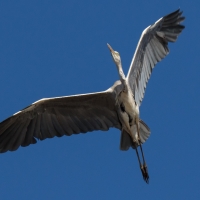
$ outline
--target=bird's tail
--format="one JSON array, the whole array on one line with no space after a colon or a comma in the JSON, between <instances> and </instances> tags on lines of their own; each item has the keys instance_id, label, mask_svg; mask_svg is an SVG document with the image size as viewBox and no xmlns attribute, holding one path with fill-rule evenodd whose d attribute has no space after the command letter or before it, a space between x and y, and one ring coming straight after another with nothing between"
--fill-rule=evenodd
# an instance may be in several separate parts
<instances>
[{"instance_id":1,"label":"bird's tail","mask_svg":"<svg viewBox=\"0 0 200 200\"><path fill-rule=\"evenodd\" d=\"M128 150L130 146L131 147L135 149L135 146L131 137L124 129L121 133L120 148L120 150ZM148 126L140 119L140 134L139 132L141 141L143 143L147 140L150 135L150 130Z\"/></svg>"}]
</instances>

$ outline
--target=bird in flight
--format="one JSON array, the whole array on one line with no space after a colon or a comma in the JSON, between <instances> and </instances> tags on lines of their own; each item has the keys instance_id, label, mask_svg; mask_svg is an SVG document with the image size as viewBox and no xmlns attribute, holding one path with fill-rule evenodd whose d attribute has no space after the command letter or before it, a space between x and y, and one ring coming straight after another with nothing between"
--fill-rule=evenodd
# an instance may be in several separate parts
<instances>
[{"instance_id":1,"label":"bird in flight","mask_svg":"<svg viewBox=\"0 0 200 200\"><path fill-rule=\"evenodd\" d=\"M64 135L69 136L73 134L84 133L98 130L107 131L111 126L121 130L120 150L127 150L131 147L136 150L136 153L144 180L148 183L149 179L149 175L142 148L142 144L147 140L150 134L150 128L140 119L139 112L139 108L143 99L146 87L154 66L160 61L169 53L168 42L174 42L185 27L180 23L186 18L182 16L182 11L178 10L161 18L153 24L149 26L143 31L139 41L128 72L127 76L124 75L120 56L118 52L113 50L111 46L107 44L118 71L120 80L116 81L113 86L105 91L85 94L42 99L35 102L0 123L0 153L17 150L20 146L25 147L31 144L35 144L39 140L43 140L47 138L60 137ZM140 160L140 154L143 156ZM141 152L139 155L138 148Z\"/></svg>"}]
</instances>

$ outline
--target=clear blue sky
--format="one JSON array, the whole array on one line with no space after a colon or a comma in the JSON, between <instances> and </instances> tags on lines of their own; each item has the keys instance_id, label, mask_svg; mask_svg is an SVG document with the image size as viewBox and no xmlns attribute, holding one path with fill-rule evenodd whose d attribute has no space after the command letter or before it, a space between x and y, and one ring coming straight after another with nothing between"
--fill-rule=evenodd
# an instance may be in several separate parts
<instances>
[{"instance_id":1,"label":"clear blue sky","mask_svg":"<svg viewBox=\"0 0 200 200\"><path fill-rule=\"evenodd\" d=\"M186 29L182 33L175 44L170 44L170 54L161 62L157 65L150 79L140 111L141 117L151 129L151 135L148 141L143 146L149 170L150 178L149 186L143 181L134 149L125 152L119 151L120 130L112 129L106 132L99 131L67 137L48 139L26 148L20 148L14 152L9 152L0 155L0 198L4 200L9 199L139 199L200 199L200 162L199 158L200 148L199 112L200 92L199 88L200 82L199 74L200 74L199 54L200 39L199 12L200 2L196 0L192 1L169 0L165 1L157 0L153 1L145 0L136 1L104 0L99 1L85 0L64 1L38 0L33 1L19 0L0 1L0 122L6 118L35 101L44 97L52 97L101 91L111 86L118 77L117 71L106 44L107 42L121 54L124 71L127 72L140 35L144 28L153 23L161 17L179 8L184 11Z\"/></svg>"}]
</instances>

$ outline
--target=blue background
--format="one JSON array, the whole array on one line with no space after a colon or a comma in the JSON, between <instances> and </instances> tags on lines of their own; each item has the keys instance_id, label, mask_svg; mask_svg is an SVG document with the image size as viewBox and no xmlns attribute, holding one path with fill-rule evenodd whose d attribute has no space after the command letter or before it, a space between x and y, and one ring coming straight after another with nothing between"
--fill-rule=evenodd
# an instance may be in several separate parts
<instances>
[{"instance_id":1,"label":"blue background","mask_svg":"<svg viewBox=\"0 0 200 200\"><path fill-rule=\"evenodd\" d=\"M106 45L107 42L120 53L125 74L127 74L133 54L142 31L161 17L179 8L184 11L186 29L182 33L175 44L169 44L170 54L161 62L157 64L149 82L140 111L141 118L146 122L151 129L151 136L143 146L149 170L150 178L149 186L143 181L134 149L124 152L119 150L120 130L112 129L106 132L98 131L67 137L48 139L26 148L20 148L14 152L9 152L0 155L0 199L161 199L200 199L200 172L199 168L200 138L199 122L200 80L199 48L200 44L199 9L199 0L187 1L173 0L163 1L157 0L153 1L145 0L136 1L104 0L99 1L87 0L64 1L40 0L29 1L23 0L7 0L0 3L0 122L6 118L35 101L45 97L52 97L95 92L105 90L111 86L118 78L117 70Z\"/></svg>"}]
</instances>

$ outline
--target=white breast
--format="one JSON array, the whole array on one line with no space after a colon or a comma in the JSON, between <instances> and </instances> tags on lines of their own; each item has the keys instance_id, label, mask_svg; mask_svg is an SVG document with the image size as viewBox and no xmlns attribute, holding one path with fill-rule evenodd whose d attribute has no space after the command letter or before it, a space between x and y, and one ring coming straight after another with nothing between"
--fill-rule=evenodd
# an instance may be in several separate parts
<instances>
[{"instance_id":1,"label":"white breast","mask_svg":"<svg viewBox=\"0 0 200 200\"><path fill-rule=\"evenodd\" d=\"M120 98L120 102L123 103L124 106L127 113L133 118L138 117L139 119L139 108L135 103L134 99L130 91L126 92L121 92Z\"/></svg>"}]
</instances>

